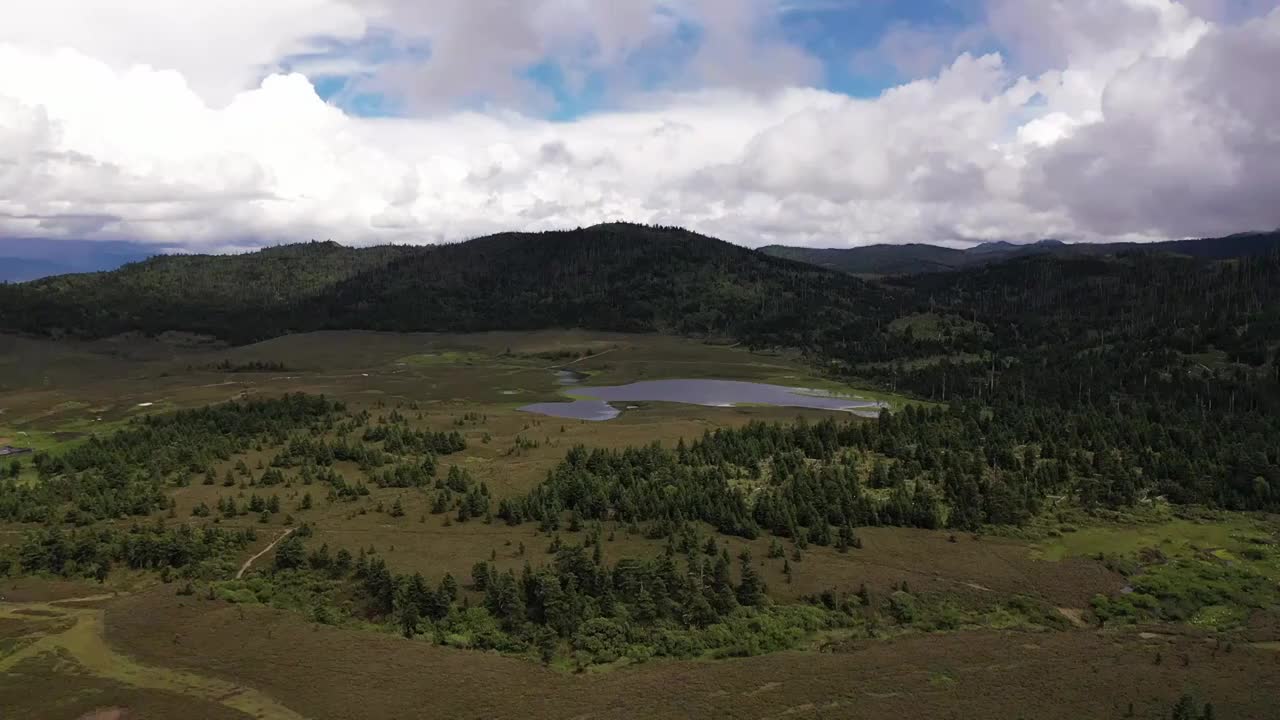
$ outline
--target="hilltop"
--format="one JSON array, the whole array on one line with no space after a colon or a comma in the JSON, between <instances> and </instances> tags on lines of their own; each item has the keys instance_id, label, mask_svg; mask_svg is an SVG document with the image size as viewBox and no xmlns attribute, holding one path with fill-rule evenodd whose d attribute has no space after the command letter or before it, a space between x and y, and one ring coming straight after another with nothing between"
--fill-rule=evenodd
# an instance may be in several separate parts
<instances>
[{"instance_id":1,"label":"hilltop","mask_svg":"<svg viewBox=\"0 0 1280 720\"><path fill-rule=\"evenodd\" d=\"M236 344L292 333L326 329L367 329L409 331L469 331L562 327L734 337L765 343L807 346L824 328L869 329L892 291L841 274L769 256L680 229L614 224L563 232L499 234L450 245L349 248L331 243L307 243L230 256L197 255L157 257L110 272L56 277L18 285L0 286L0 329L35 334L99 338L132 331L154 334L175 330L205 334Z\"/></svg>"}]
</instances>

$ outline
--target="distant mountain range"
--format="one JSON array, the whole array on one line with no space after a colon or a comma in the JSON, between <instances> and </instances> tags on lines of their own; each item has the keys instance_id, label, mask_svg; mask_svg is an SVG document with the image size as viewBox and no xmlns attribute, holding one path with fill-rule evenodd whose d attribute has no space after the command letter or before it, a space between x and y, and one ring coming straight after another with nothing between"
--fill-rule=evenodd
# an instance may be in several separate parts
<instances>
[{"instance_id":1,"label":"distant mountain range","mask_svg":"<svg viewBox=\"0 0 1280 720\"><path fill-rule=\"evenodd\" d=\"M114 270L128 263L140 261L155 254L155 248L144 244L127 242L21 238L0 238L0 282L23 282L56 275Z\"/></svg>"},{"instance_id":2,"label":"distant mountain range","mask_svg":"<svg viewBox=\"0 0 1280 720\"><path fill-rule=\"evenodd\" d=\"M233 344L247 344L287 334L328 330L459 332L561 328L668 334L738 341L750 347L789 347L834 360L891 386L903 378L914 379L924 396L942 398L973 382L990 383L990 374L934 364L910 368L885 366L905 360L980 355L994 332L1007 354L1032 352L1028 348L1067 348L1073 358L1097 338L1125 335L1134 348L1178 348L1178 352L1207 352L1252 367L1280 368L1275 345L1280 335L1280 232L1144 245L992 244L963 251L922 245L797 252L805 262L770 255L677 228L610 224L570 231L499 234L456 244L351 248L328 242L281 246L239 255L161 255L108 272L78 274L0 285L0 332L95 339L136 332L155 337L173 331L209 336ZM1063 387L1060 402L1079 403L1080 389ZM859 277L848 270L878 269L883 278ZM841 269L814 265L823 256ZM872 256L879 264L848 262Z\"/></svg>"},{"instance_id":3,"label":"distant mountain range","mask_svg":"<svg viewBox=\"0 0 1280 720\"><path fill-rule=\"evenodd\" d=\"M881 244L850 248L814 248L774 245L758 248L766 255L857 275L870 276L890 276L952 271L986 265L1019 257L1042 255L1083 257L1110 256L1136 252L1173 254L1209 260L1219 260L1280 251L1280 230L1269 232L1249 232L1218 238L1141 243L1067 243L1052 239L1022 244L1005 241L988 242L964 250L929 244ZM111 271L130 263L140 262L156 255L155 247L138 242L0 238L0 283L25 282L58 275ZM414 254L411 248L390 249L391 254Z\"/></svg>"},{"instance_id":4,"label":"distant mountain range","mask_svg":"<svg viewBox=\"0 0 1280 720\"><path fill-rule=\"evenodd\" d=\"M1280 231L1244 233L1218 238L1141 243L1065 243L1051 238L1027 245L1001 241L984 243L964 250L926 244L878 245L850 248L809 248L775 245L761 247L760 251L770 255L858 275L902 275L959 270L1031 255L1077 256L1106 256L1137 252L1172 254L1211 260L1266 254L1280 250Z\"/></svg>"}]
</instances>

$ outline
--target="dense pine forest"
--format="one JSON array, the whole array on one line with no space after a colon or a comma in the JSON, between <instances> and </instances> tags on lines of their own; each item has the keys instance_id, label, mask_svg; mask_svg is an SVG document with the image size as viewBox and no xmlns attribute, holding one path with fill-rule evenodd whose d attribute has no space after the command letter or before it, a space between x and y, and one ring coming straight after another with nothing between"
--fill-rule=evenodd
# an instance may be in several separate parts
<instances>
[{"instance_id":1,"label":"dense pine forest","mask_svg":"<svg viewBox=\"0 0 1280 720\"><path fill-rule=\"evenodd\" d=\"M957 507L956 473L966 474L987 496L992 481L1011 488L1022 514L1045 492L1061 492L1065 484L1091 497L1131 502L1146 491L1234 508L1273 507L1280 498L1276 436L1280 437L1280 258L1271 234L1141 248L1126 245L1118 255L1040 253L960 271L906 276L876 282L772 257L676 229L608 225L570 232L498 235L452 246L350 250L330 244L298 245L233 257L162 257L109 273L60 277L34 283L0 286L0 327L10 330L98 337L126 331L193 330L236 342L313 329L450 330L525 329L562 326L733 337L750 345L799 347L831 373L880 385L942 406L896 422L920 427L911 439L842 441L824 452L872 448L920 466L940 495L949 493L953 517L989 522L990 510ZM786 464L757 453L731 459L739 472ZM746 510L722 510L721 522L746 529ZM1086 490L1076 478L1105 478Z\"/></svg>"},{"instance_id":2,"label":"dense pine forest","mask_svg":"<svg viewBox=\"0 0 1280 720\"><path fill-rule=\"evenodd\" d=\"M190 513L196 526L248 516L264 524L319 503L359 503L374 488L405 488L431 497L430 512L452 523L534 524L550 540L545 561L530 557L521 573L496 571L479 557L470 579L398 574L374 553L310 544L307 523L277 549L270 577L210 584L208 592L234 601L266 597L321 621L371 620L445 644L555 657L567 647L582 664L655 656L748 655L791 646L795 638L833 627L953 627L904 589L888 599L830 593L797 607L772 604L750 553L734 557L705 528L734 539L766 538L786 577L810 546L859 553L862 527L886 526L967 531L1023 525L1061 503L1087 511L1132 509L1155 498L1228 510L1280 510L1280 252L1222 258L1136 250L1108 256L1036 254L958 271L867 281L672 229L614 225L564 233L495 236L449 247L350 250L327 244L295 246L235 257L161 258L105 273L0 287L0 327L13 331L94 338L127 331L204 333L235 343L315 329L444 330L530 329L563 326L732 338L754 347L796 347L829 375L882 387L920 401L870 420L746 424L668 447L653 445L614 450L573 447L531 492L499 498L448 457L467 448L460 432L417 429L399 409L373 415L318 396L295 395L151 416L61 454L37 453L32 459L39 483L0 478L0 520L41 524L0 569L105 578L115 566L175 573L189 582L225 578L232 558L252 541L253 533L145 521L174 508L165 490L197 483L225 488L227 495ZM666 544L657 559L602 560L601 544L619 528ZM1003 611L1036 626L1063 621L1016 597ZM241 463L220 475L213 466L252 449L265 457L256 470ZM1101 618L1141 611L1103 599L1094 608ZM285 487L304 491L298 505L286 508L279 493ZM284 366L225 364L222 372L276 369ZM558 532L586 533L584 544L561 543ZM100 530L94 523L121 518L133 525ZM400 501L377 511L403 517Z\"/></svg>"},{"instance_id":3,"label":"dense pine forest","mask_svg":"<svg viewBox=\"0 0 1280 720\"><path fill-rule=\"evenodd\" d=\"M523 329L560 326L725 336L753 345L799 347L830 372L937 403L934 409L882 421L877 430L848 430L802 456L827 460L839 453L876 451L890 462L901 492L914 487L914 524L1001 522L1027 515L1046 493L1076 492L1094 502L1133 502L1148 493L1233 508L1276 507L1280 490L1280 255L1270 234L1124 250L1118 255L1040 253L960 271L906 276L875 282L771 257L677 229L611 225L570 232L498 235L452 246L350 250L329 244L291 246L240 257L163 257L112 272L0 287L0 328L36 333L66 332L91 337L126 331L196 330L236 342L310 329L454 330ZM900 501L874 503L847 487L834 497L785 472L788 447L775 444L706 461L699 454L657 455L644 461L684 467L716 502L731 502L721 486L743 473L755 482L765 472L787 488L757 500L757 508L781 503L785 522L741 507L681 508L686 517L708 520L734 533L806 525L812 507L845 508L832 519L835 526L904 518ZM511 514L542 519L568 508L599 517L606 507L579 507L561 484L557 493L531 499ZM673 508L649 508L642 517L676 519ZM615 491L610 511L641 512L641 506L622 506ZM728 478L706 469L731 467Z\"/></svg>"},{"instance_id":4,"label":"dense pine forest","mask_svg":"<svg viewBox=\"0 0 1280 720\"><path fill-rule=\"evenodd\" d=\"M472 331L558 327L741 337L765 344L808 346L828 332L873 334L877 318L870 310L890 306L893 290L798 263L780 260L682 230L623 225L606 225L569 232L498 235L453 245L348 249L328 243L288 246L240 256L160 257L107 273L65 276L18 285L0 285L0 329L45 335L71 334L92 339L134 330L152 334L174 331L208 334L237 344L290 333L327 329L363 329L405 331Z\"/></svg>"},{"instance_id":5,"label":"dense pine forest","mask_svg":"<svg viewBox=\"0 0 1280 720\"><path fill-rule=\"evenodd\" d=\"M235 602L256 602L259 595L280 606L309 613L316 622L376 621L409 637L430 632L438 643L536 656L548 662L567 651L579 665L655 657L742 656L784 649L814 632L837 627L863 633L880 621L919 629L956 627L966 619L956 607L928 605L904 592L892 598L872 598L866 591L822 594L799 606L770 602L756 560L780 563L786 576L811 543L850 553L863 547L854 526L964 527L1023 521L1038 501L1028 486L966 497L967 469L982 474L980 457L965 453L967 467L934 489L932 471L906 455L946 454L942 442L896 454L895 446L916 435L928 414L911 409L901 421L886 414L877 423L754 424L669 450L653 447L612 453L575 448L532 495L494 503L489 488L447 458L467 447L458 431L414 431L405 412L355 413L321 396L291 395L146 417L62 455L36 454L39 484L0 481L0 518L44 525L26 532L20 545L0 555L0 573L37 573L105 581L116 568L156 571L187 595L206 582L208 594ZM306 522L276 550L269 576L227 582L236 556L258 537L253 529L223 530L219 522L258 517L261 524L320 503L357 505L372 486L413 490L433 497L430 513L451 524L538 521L548 539L544 561L522 544L523 572L500 572L478 559L468 579L395 573L376 552L316 545ZM606 525L666 542L657 559L627 558L605 563L601 550L617 533ZM191 510L190 525L175 516L165 491L197 483L223 489L215 508L202 503ZM775 539L766 559L735 551L698 522L731 536L754 537L765 531L790 541L791 555ZM1033 601L1018 597L987 608L1031 625L1061 625ZM254 469L239 461L221 477L211 467L251 449L271 459ZM1049 469L1035 476L1065 493L1070 476ZM584 534L584 544L560 541L561 530ZM391 519L405 514L399 499L382 511ZM303 491L295 506L280 499L290 488ZM127 526L101 526L98 520L127 520ZM338 469L340 462L356 466L358 475Z\"/></svg>"},{"instance_id":6,"label":"dense pine forest","mask_svg":"<svg viewBox=\"0 0 1280 720\"><path fill-rule=\"evenodd\" d=\"M1177 503L1192 502L1238 509L1274 508L1277 471L1273 446L1242 453L1236 438L1197 443L1153 423L1139 425L1084 412L1071 428L1055 427L1050 416L1029 412L1004 416L971 402L882 413L877 420L765 423L712 432L693 442L610 451L574 447L530 494L494 501L489 488L447 458L467 448L460 432L413 430L409 408L353 412L320 396L292 395L150 416L63 454L36 454L37 485L0 480L0 518L38 524L12 552L0 553L0 572L107 579L116 567L159 572L188 595L202 582L209 596L236 602L266 602L307 613L317 622L373 621L410 637L427 633L439 644L493 650L588 665L630 658L752 655L790 647L812 633L833 629L873 637L884 628L946 631L995 613L1005 622L1056 628L1064 622L1032 598L1010 597L976 609L901 589L884 598L866 592L825 592L798 606L770 601L756 561L779 564L787 581L812 546L862 553L861 528L878 525L961 530L1022 525L1047 506L1067 500L1088 509L1125 509L1159 492ZM445 523L537 523L547 543L544 560L521 542L522 572L500 572L478 558L468 579L396 573L376 552L311 543L307 522L277 549L269 575L225 581L255 531L218 529L217 522L256 517L265 525L320 503L357 505L374 486L426 493ZM602 560L602 547L623 531L666 543L659 558ZM165 491L197 483L222 490L215 508L201 502L190 513L194 528L175 516ZM1222 588L1246 588L1248 602L1266 604L1275 593L1252 576L1231 577ZM729 539L771 536L767 559L730 551ZM252 449L265 459L254 469L241 462L221 476L211 467ZM1133 605L1100 598L1099 616L1121 617L1138 611ZM1141 591L1168 594L1157 574L1133 581ZM1215 592L1188 601L1192 609L1224 599ZM392 519L405 514L399 500L378 509ZM583 544L562 543L561 531L583 536ZM96 524L102 520L129 519L126 529Z\"/></svg>"}]
</instances>

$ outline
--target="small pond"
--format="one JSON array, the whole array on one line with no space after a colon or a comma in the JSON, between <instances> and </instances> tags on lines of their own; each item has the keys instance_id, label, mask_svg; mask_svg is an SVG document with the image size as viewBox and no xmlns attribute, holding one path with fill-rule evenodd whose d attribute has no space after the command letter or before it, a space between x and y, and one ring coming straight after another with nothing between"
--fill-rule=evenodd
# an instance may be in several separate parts
<instances>
[{"instance_id":1,"label":"small pond","mask_svg":"<svg viewBox=\"0 0 1280 720\"><path fill-rule=\"evenodd\" d=\"M822 391L742 381L703 379L676 379L638 382L620 386L582 387L572 392L574 401L538 403L521 407L523 411L556 417L595 421L611 420L623 412L611 404L615 402L672 402L715 407L732 407L740 405L765 405L846 411L862 414L878 414L880 403L838 396Z\"/></svg>"}]
</instances>

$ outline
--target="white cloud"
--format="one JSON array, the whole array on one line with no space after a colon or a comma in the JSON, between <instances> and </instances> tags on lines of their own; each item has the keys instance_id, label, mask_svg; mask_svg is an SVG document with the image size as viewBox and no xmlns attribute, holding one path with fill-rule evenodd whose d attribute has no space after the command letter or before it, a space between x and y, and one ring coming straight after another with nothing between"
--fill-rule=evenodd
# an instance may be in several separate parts
<instances>
[{"instance_id":1,"label":"white cloud","mask_svg":"<svg viewBox=\"0 0 1280 720\"><path fill-rule=\"evenodd\" d=\"M264 69L272 67L280 57L309 50L318 36L352 40L365 35L367 17L347 0L195 0L180 3L173 0L41 0L8 7L0 24L0 43L38 51L70 49L95 58L120 71L138 65L176 71L207 100L216 106L228 101L238 92L256 84Z\"/></svg>"},{"instance_id":2,"label":"white cloud","mask_svg":"<svg viewBox=\"0 0 1280 720\"><path fill-rule=\"evenodd\" d=\"M371 26L428 49L429 58L405 57L373 69L354 90L389 94L403 99L415 110L436 111L478 101L541 111L554 106L545 88L528 78L524 70L541 62L554 66L572 89L580 86L586 76L604 74L615 97L640 85L645 75L663 75L670 86L685 89L708 86L767 91L791 85L808 85L822 78L821 63L780 37L778 0L485 0L435 0L427 4L413 0L353 0L367 13ZM696 43L680 32L695 27L700 35ZM642 68L628 62L643 53Z\"/></svg>"},{"instance_id":3,"label":"white cloud","mask_svg":"<svg viewBox=\"0 0 1280 720\"><path fill-rule=\"evenodd\" d=\"M1183 56L1151 55L1123 69L1107 84L1099 119L1074 131L1065 139L1034 154L1035 172L1026 191L1044 205L1061 206L1079 226L1097 234L1207 235L1243 229L1280 228L1280 204L1276 200L1276 188L1280 186L1280 134L1273 119L1280 115L1280 87L1272 73L1280 64L1280 8L1266 18L1250 21L1237 29L1209 31Z\"/></svg>"},{"instance_id":4,"label":"white cloud","mask_svg":"<svg viewBox=\"0 0 1280 720\"><path fill-rule=\"evenodd\" d=\"M692 63L691 70L700 79L711 84L766 90L792 85L810 85L822 77L822 65L802 50L781 40L775 26L778 8L773 0L697 0L693 4L693 15L704 29L706 37Z\"/></svg>"},{"instance_id":5,"label":"white cloud","mask_svg":"<svg viewBox=\"0 0 1280 720\"><path fill-rule=\"evenodd\" d=\"M874 46L857 50L851 58L850 67L854 73L870 77L877 77L887 73L899 78L914 79L935 74L962 53L972 51L990 39L988 29L977 24L960 27L920 25L898 22L888 27Z\"/></svg>"},{"instance_id":6,"label":"white cloud","mask_svg":"<svg viewBox=\"0 0 1280 720\"><path fill-rule=\"evenodd\" d=\"M441 2L411 12L397 0L288 0L314 18L286 31L251 33L243 58L183 46L186 25L157 10L149 23L112 19L119 37L97 38L27 17L0 35L0 234L144 239L172 246L215 248L316 237L351 242L437 242L499 230L558 228L618 219L684 225L746 245L785 242L823 245L992 238L1200 236L1280 225L1272 191L1280 182L1280 137L1273 128L1280 100L1267 68L1280 67L1280 10L1244 24L1214 23L1169 0L1037 3L1043 13L1024 13L1022 3L992 0L992 28L1039 69L1029 74L998 55L959 55L935 74L865 100L794 86L812 75L812 60L780 39L765 7L701 0L628 0L615 16L584 0L543 0L509 5ZM687 65L696 81L677 91L630 95L618 110L556 124L508 110L440 111L424 118L360 119L322 101L301 74L272 74L245 89L245 82L323 33L353 38L397 20L408 35L434 38L435 66L401 65L379 80L422 92L422 105L480 86L492 98L528 96L511 71L549 53L566 59L566 67L605 68L672 31L662 18L696 18L711 29ZM208 23L209 44L232 37L238 24L203 12L195 1L190 16ZM144 41L154 27L167 35L153 46Z\"/></svg>"}]
</instances>

